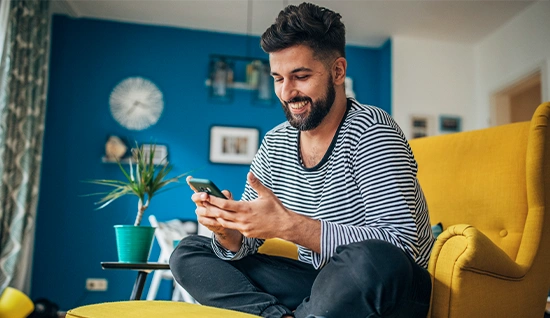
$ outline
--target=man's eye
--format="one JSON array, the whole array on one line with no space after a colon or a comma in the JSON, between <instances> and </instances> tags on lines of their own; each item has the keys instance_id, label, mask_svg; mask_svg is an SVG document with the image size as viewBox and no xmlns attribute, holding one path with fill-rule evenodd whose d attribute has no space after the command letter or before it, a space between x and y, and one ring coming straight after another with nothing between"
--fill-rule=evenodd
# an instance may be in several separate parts
<instances>
[{"instance_id":1,"label":"man's eye","mask_svg":"<svg viewBox=\"0 0 550 318\"><path fill-rule=\"evenodd\" d=\"M277 82L281 82L284 80L281 78L274 78L274 81Z\"/></svg>"},{"instance_id":2,"label":"man's eye","mask_svg":"<svg viewBox=\"0 0 550 318\"><path fill-rule=\"evenodd\" d=\"M302 76L296 76L296 79L301 80L307 79L309 76L310 75L304 75Z\"/></svg>"}]
</instances>

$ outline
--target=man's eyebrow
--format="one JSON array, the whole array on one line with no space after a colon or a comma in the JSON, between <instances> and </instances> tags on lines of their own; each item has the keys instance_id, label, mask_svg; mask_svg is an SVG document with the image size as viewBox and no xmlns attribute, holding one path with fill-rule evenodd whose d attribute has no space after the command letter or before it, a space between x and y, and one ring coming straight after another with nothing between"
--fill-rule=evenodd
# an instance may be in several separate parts
<instances>
[{"instance_id":1,"label":"man's eyebrow","mask_svg":"<svg viewBox=\"0 0 550 318\"><path fill-rule=\"evenodd\" d=\"M305 67L300 67L291 71L291 74L301 72L311 72L313 71L309 68ZM281 75L275 72L271 72L271 75L274 76L279 76Z\"/></svg>"}]
</instances>

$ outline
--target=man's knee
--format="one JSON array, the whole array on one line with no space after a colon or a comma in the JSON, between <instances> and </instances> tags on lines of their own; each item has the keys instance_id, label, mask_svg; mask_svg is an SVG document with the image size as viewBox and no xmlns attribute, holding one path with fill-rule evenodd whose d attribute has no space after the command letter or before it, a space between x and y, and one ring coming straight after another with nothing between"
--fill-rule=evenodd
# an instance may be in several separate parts
<instances>
[{"instance_id":1,"label":"man's knee","mask_svg":"<svg viewBox=\"0 0 550 318\"><path fill-rule=\"evenodd\" d=\"M211 246L211 239L212 238L199 235L190 235L183 238L176 247L176 249L181 247L185 249L185 248L190 247L200 247Z\"/></svg>"},{"instance_id":2,"label":"man's knee","mask_svg":"<svg viewBox=\"0 0 550 318\"><path fill-rule=\"evenodd\" d=\"M368 240L338 247L336 253L331 261L341 262L345 270L349 271L350 276L363 290L363 292L369 293L369 289L376 289L378 292L383 291L393 294L407 288L413 275L412 263L415 262L404 251L392 244L381 240Z\"/></svg>"},{"instance_id":3,"label":"man's knee","mask_svg":"<svg viewBox=\"0 0 550 318\"><path fill-rule=\"evenodd\" d=\"M172 253L169 260L169 264L171 269L173 273L178 271L178 268L184 268L186 262L193 262L195 257L192 257L198 253L205 252L211 252L211 239L207 237L196 235L191 235L182 239L176 247Z\"/></svg>"},{"instance_id":4,"label":"man's knee","mask_svg":"<svg viewBox=\"0 0 550 318\"><path fill-rule=\"evenodd\" d=\"M369 240L364 242L354 243L342 248L338 254L351 265L350 269L354 274L358 286L365 295L371 295L370 305L381 317L425 317L429 306L431 287L431 282L429 274L425 269L416 264L412 257L396 246L387 242L379 240Z\"/></svg>"}]
</instances>

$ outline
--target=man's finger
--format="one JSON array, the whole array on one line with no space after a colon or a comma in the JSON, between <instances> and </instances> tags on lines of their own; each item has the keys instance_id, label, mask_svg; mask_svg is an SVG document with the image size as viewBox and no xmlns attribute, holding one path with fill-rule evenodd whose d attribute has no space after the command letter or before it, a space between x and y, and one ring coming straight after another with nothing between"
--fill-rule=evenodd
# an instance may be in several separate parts
<instances>
[{"instance_id":1,"label":"man's finger","mask_svg":"<svg viewBox=\"0 0 550 318\"><path fill-rule=\"evenodd\" d=\"M208 202L210 205L215 206L222 210L229 211L229 212L233 211L235 212L244 210L243 209L243 204L246 202L242 201L237 201L226 199L219 198L215 196L211 195L209 195L207 200L204 202Z\"/></svg>"},{"instance_id":2,"label":"man's finger","mask_svg":"<svg viewBox=\"0 0 550 318\"><path fill-rule=\"evenodd\" d=\"M186 181L189 186L194 192L199 192L193 187L195 186L192 186L189 182L190 179L192 179L192 176L187 176L186 179Z\"/></svg>"},{"instance_id":3,"label":"man's finger","mask_svg":"<svg viewBox=\"0 0 550 318\"><path fill-rule=\"evenodd\" d=\"M233 196L231 192L227 190L222 190L222 192L226 197L229 200L233 200Z\"/></svg>"}]
</instances>

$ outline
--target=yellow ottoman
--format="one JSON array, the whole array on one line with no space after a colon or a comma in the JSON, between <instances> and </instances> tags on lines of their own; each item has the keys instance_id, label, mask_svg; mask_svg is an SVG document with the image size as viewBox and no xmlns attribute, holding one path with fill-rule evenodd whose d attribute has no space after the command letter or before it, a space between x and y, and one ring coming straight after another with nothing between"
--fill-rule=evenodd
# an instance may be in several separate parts
<instances>
[{"instance_id":1,"label":"yellow ottoman","mask_svg":"<svg viewBox=\"0 0 550 318\"><path fill-rule=\"evenodd\" d=\"M174 317L197 318L257 318L258 316L239 312L194 304L182 302L164 301L123 301L119 302L109 302L84 306L73 309L67 312L66 318L123 318L125 317L138 318L142 317L147 318L167 318Z\"/></svg>"}]
</instances>

